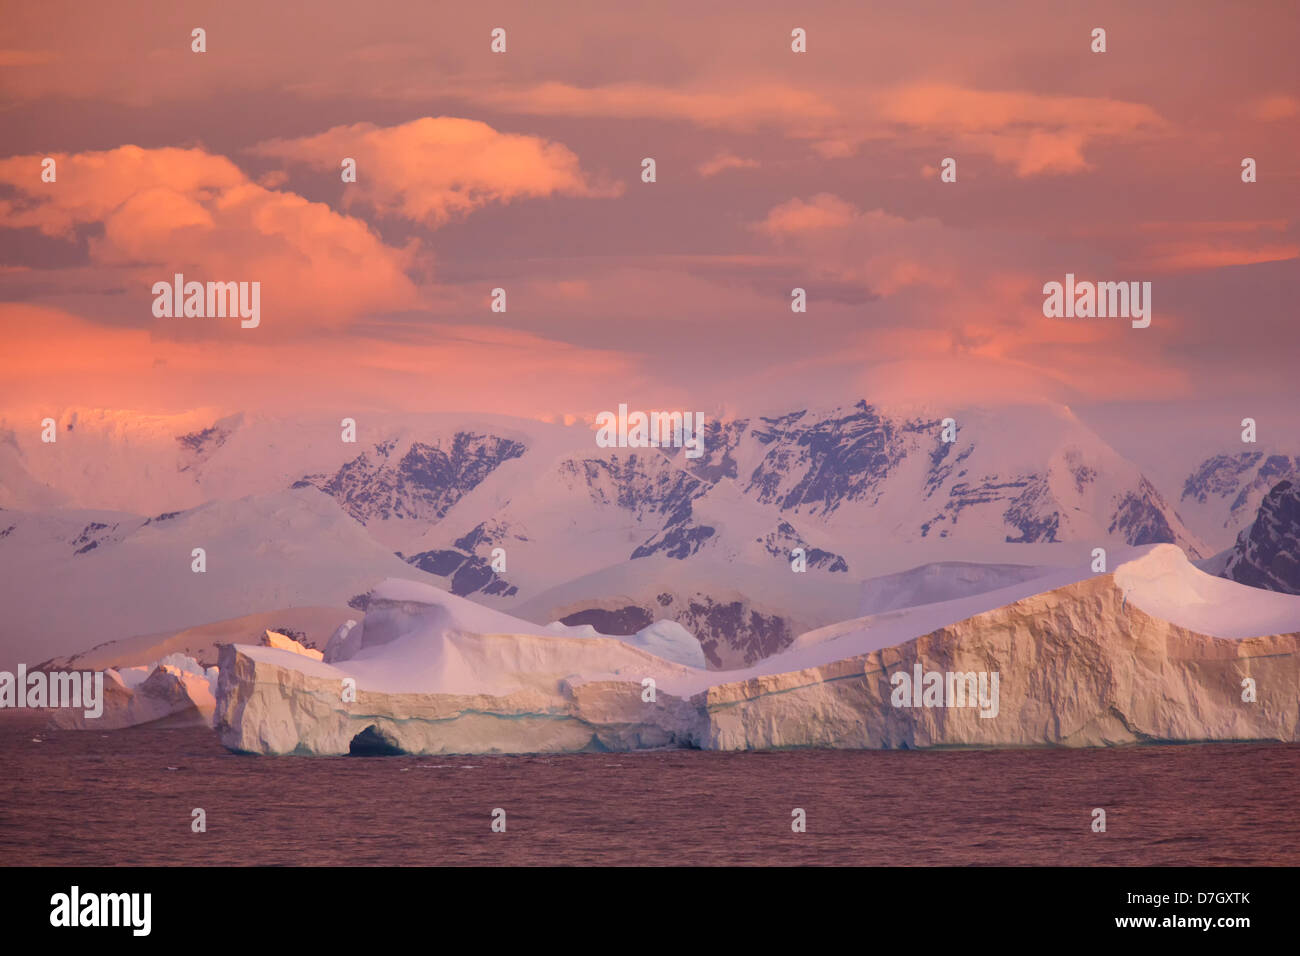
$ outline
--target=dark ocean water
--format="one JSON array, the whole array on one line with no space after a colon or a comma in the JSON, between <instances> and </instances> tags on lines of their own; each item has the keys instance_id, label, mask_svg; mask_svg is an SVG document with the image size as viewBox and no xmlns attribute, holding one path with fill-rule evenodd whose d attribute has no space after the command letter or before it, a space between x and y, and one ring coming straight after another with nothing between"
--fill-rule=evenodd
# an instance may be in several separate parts
<instances>
[{"instance_id":1,"label":"dark ocean water","mask_svg":"<svg viewBox=\"0 0 1300 956\"><path fill-rule=\"evenodd\" d=\"M140 729L110 733L56 732L10 717L0 723L0 863L89 865L366 864L883 864L894 865L975 864L1298 865L1300 857L1300 746L1240 744L1022 751L802 751L730 753L683 751L614 755L294 758L236 756L225 751L209 731ZM799 806L807 812L807 833L791 832L791 810ZM1107 810L1107 833L1093 833L1090 825L1095 806ZM191 833L191 810L206 810L208 832ZM491 813L506 809L507 832L491 832Z\"/></svg>"}]
</instances>

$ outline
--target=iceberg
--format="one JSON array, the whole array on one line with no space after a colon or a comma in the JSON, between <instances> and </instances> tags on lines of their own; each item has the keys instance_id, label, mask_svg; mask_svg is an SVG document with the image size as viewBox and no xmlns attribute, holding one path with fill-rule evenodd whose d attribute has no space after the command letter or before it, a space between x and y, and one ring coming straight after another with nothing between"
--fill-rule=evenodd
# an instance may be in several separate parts
<instances>
[{"instance_id":1,"label":"iceberg","mask_svg":"<svg viewBox=\"0 0 1300 956\"><path fill-rule=\"evenodd\" d=\"M701 670L652 655L627 638L577 636L530 624L425 585L390 578L373 590L363 622L339 627L319 662L277 647L223 646L218 667L216 728L224 746L240 752L338 754L376 745L408 753L618 750L690 745L699 735L699 709L684 698L705 682Z\"/></svg>"},{"instance_id":2,"label":"iceberg","mask_svg":"<svg viewBox=\"0 0 1300 956\"><path fill-rule=\"evenodd\" d=\"M104 694L103 713L98 717L86 717L80 708L56 708L49 711L51 725L56 728L74 730L117 729L148 724L163 726L200 726L211 727L216 708L217 667L205 668L192 658L181 654L170 654L151 664L104 669Z\"/></svg>"},{"instance_id":3,"label":"iceberg","mask_svg":"<svg viewBox=\"0 0 1300 956\"><path fill-rule=\"evenodd\" d=\"M1095 746L1148 742L1300 739L1300 597L1254 590L1199 571L1175 545L1141 548L1111 573L1095 575L971 614L964 600L928 605L850 621L743 671L712 671L671 658L688 656L689 636L660 622L631 637L581 636L519 620L422 584L390 579L375 589L362 622L341 628L320 662L277 647L224 646L219 663L215 725L223 745L234 751L267 754L343 754L362 750L411 753L527 753L686 747L731 750L801 747L864 748ZM891 702L891 675L919 669L959 675L997 674L1000 701L993 717L973 707L897 706Z\"/></svg>"}]
</instances>

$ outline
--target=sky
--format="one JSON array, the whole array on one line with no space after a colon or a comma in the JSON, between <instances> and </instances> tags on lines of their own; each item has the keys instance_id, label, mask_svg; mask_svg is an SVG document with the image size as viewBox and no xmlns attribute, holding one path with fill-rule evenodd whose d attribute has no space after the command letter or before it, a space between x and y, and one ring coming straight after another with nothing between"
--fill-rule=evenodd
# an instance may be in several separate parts
<instances>
[{"instance_id":1,"label":"sky","mask_svg":"<svg viewBox=\"0 0 1300 956\"><path fill-rule=\"evenodd\" d=\"M1087 409L1205 407L1221 417L1294 404L1300 282L1300 66L1300 7L1293 3L690 3L176 2L90 5L49 0L5 11L0 41L0 408L85 406L136 409L341 407L480 411L568 421L617 407L771 411L851 401L986 404L1047 400ZM1042 286L1070 273L1082 280L1151 282L1152 325L1137 330L1124 318L1044 318ZM152 285L177 273L198 281L260 281L262 322L253 330L232 319L154 316ZM807 312L791 312L792 289L806 289ZM341 181L342 158L356 159L356 182ZM956 182L940 181L943 159L956 159ZM491 311L492 289L506 289L506 312ZM1257 182L1242 182L1244 157L1255 159ZM806 53L791 50L793 29L806 31ZM1106 52L1092 52L1094 28L1106 30ZM55 159L56 181L41 181L44 158ZM191 50L193 29L205 30L206 52ZM505 53L492 52L493 29L505 30ZM643 159L655 159L655 182L642 181Z\"/></svg>"}]
</instances>

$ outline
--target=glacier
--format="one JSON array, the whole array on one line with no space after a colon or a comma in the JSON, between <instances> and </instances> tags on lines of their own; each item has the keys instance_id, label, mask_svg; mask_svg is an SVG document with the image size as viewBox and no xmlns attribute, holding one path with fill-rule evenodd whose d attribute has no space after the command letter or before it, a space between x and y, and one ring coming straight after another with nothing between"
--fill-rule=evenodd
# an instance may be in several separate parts
<instances>
[{"instance_id":1,"label":"glacier","mask_svg":"<svg viewBox=\"0 0 1300 956\"><path fill-rule=\"evenodd\" d=\"M239 753L345 755L363 743L410 754L563 752L681 747L727 750L803 747L866 748L1097 746L1149 742L1258 740L1295 741L1300 737L1300 597L1249 588L1197 570L1176 545L1135 548L1109 573L1022 582L993 607L997 593L876 614L802 635L784 652L743 670L711 671L684 661L687 639L672 629L620 638L534 625L416 582L390 578L374 590L362 621L341 627L319 661L276 647L225 644L220 653L214 726L224 746ZM890 676L919 664L926 670L999 673L1001 699L996 718L983 718L975 708L893 707Z\"/></svg>"}]
</instances>

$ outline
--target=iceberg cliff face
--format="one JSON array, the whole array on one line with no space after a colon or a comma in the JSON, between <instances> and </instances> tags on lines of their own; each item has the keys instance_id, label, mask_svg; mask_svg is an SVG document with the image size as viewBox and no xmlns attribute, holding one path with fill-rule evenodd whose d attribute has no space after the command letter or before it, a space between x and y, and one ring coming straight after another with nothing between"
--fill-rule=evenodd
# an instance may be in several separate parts
<instances>
[{"instance_id":1,"label":"iceberg cliff face","mask_svg":"<svg viewBox=\"0 0 1300 956\"><path fill-rule=\"evenodd\" d=\"M801 671L760 677L711 688L707 694L708 734L701 746L720 749L795 747L883 748L953 746L1091 746L1162 741L1299 740L1300 636L1294 633L1239 640L1210 637L1146 614L1107 575L1013 603L896 646ZM918 662L924 672L998 674L997 716L982 716L978 706L894 706L892 675L914 673ZM1243 679L1254 678L1257 701L1243 701Z\"/></svg>"},{"instance_id":2,"label":"iceberg cliff face","mask_svg":"<svg viewBox=\"0 0 1300 956\"><path fill-rule=\"evenodd\" d=\"M741 672L710 672L659 658L623 640L556 634L421 585L391 581L380 587L364 621L330 643L324 663L267 647L227 646L221 655L215 723L223 744L234 750L258 753L341 754L363 749L413 753L543 752L683 746L733 750L793 747L1088 746L1161 741L1300 740L1300 598L1253 590L1197 571L1176 546L1160 545L1105 573L957 620L943 618L947 605L890 614L887 622L868 617ZM900 675L930 675L989 695L982 708L956 697L900 690ZM345 677L356 683L355 700L345 699ZM909 619L915 636L896 642ZM882 627L893 646L880 646Z\"/></svg>"},{"instance_id":3,"label":"iceberg cliff face","mask_svg":"<svg viewBox=\"0 0 1300 956\"><path fill-rule=\"evenodd\" d=\"M214 693L217 680L216 668L204 668L192 658L181 654L171 654L152 664L105 670L103 712L99 717L86 717L83 708L56 708L49 711L51 725L57 729L80 730L111 730L148 724L159 726L212 726L215 707Z\"/></svg>"},{"instance_id":4,"label":"iceberg cliff face","mask_svg":"<svg viewBox=\"0 0 1300 956\"><path fill-rule=\"evenodd\" d=\"M519 687L504 693L386 693L358 688L355 701L344 701L340 688L348 670L327 665L306 670L280 653L233 645L226 648L221 661L216 728L224 746L241 753L342 755L379 744L395 753L520 753L628 750L695 745L703 730L700 705L658 690L655 703L643 702L641 683L617 679L582 681L549 675L530 687Z\"/></svg>"}]
</instances>

